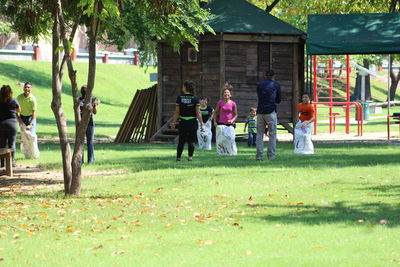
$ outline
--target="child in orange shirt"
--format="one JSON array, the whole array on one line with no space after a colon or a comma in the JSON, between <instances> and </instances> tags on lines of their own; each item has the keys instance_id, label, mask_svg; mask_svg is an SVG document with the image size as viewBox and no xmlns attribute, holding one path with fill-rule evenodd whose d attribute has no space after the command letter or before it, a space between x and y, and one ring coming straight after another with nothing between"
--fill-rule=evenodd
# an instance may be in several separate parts
<instances>
[{"instance_id":1,"label":"child in orange shirt","mask_svg":"<svg viewBox=\"0 0 400 267\"><path fill-rule=\"evenodd\" d=\"M314 154L314 148L311 139L311 135L315 119L315 113L314 106L310 103L310 99L308 94L303 94L302 98L302 102L298 104L299 119L300 119L297 123L295 127L295 146L294 153L299 154Z\"/></svg>"}]
</instances>

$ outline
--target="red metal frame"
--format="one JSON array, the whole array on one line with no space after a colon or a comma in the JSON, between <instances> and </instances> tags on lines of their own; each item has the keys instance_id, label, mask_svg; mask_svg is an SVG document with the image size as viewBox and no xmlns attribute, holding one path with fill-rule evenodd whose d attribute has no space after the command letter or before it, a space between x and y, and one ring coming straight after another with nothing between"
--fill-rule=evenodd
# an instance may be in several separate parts
<instances>
[{"instance_id":1,"label":"red metal frame","mask_svg":"<svg viewBox=\"0 0 400 267\"><path fill-rule=\"evenodd\" d=\"M348 107L346 106L354 105L357 110L357 119L356 117L357 123L357 132L358 136L362 136L363 134L363 116L362 112L363 110L362 105L358 102L349 102L345 101L347 102L315 102L313 103L316 110L317 105L328 105L330 109L333 106L342 106ZM332 113L332 117L340 117L333 114Z\"/></svg>"},{"instance_id":2,"label":"red metal frame","mask_svg":"<svg viewBox=\"0 0 400 267\"><path fill-rule=\"evenodd\" d=\"M390 129L391 123L390 119L392 118L396 118L395 124L399 124L399 137L400 135L400 116L396 115L388 115L387 118L387 140L390 140L390 131L391 131Z\"/></svg>"},{"instance_id":3,"label":"red metal frame","mask_svg":"<svg viewBox=\"0 0 400 267\"><path fill-rule=\"evenodd\" d=\"M318 59L316 55L313 56L313 98L314 102L316 119L314 125L314 134L317 134L318 105L328 105L329 111L329 124L330 134L336 130L336 118L344 116L338 116L337 112L333 112L333 107L337 105L341 105L345 110L345 128L346 134L350 134L350 105L355 105L358 111L358 104L354 104L357 102L350 102L350 74L351 70L350 65L350 56L347 54L345 59ZM341 69L346 71L346 78L333 78L333 61L345 61L346 67ZM346 80L346 87L342 88L333 87L333 80ZM338 90L346 90L346 97L337 97L333 96L334 92ZM323 70L328 73L327 78L320 78L316 75L318 70ZM318 87L318 80L325 80L329 81L329 87ZM321 90L328 90L328 97L319 97L318 93ZM318 62L322 62L324 61L328 63L328 68L318 68ZM339 102L340 98L344 100L343 102ZM327 100L327 102L322 102L323 100ZM362 107L361 109L361 118L362 116ZM359 118L360 113L357 113ZM361 134L362 136L362 129Z\"/></svg>"}]
</instances>

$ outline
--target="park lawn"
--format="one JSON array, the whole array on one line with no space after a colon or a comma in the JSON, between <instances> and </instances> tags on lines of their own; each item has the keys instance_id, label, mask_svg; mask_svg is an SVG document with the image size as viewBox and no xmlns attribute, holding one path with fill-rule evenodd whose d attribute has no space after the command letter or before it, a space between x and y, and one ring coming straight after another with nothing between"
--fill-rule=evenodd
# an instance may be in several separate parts
<instances>
[{"instance_id":1,"label":"park lawn","mask_svg":"<svg viewBox=\"0 0 400 267\"><path fill-rule=\"evenodd\" d=\"M399 173L400 169L399 146L383 144L316 144L316 155L293 155L291 143L278 143L278 156L273 160L255 161L255 151L241 142L238 146L239 155L234 157L218 157L214 151L196 151L193 162L175 162L175 145L124 144L96 144L96 165L84 165L83 172L96 171L100 173L113 170L121 173L84 178L81 197L64 198L60 188L25 192L3 193L0 202L0 259L5 266L178 266L387 266L400 263L400 208L398 198L400 191ZM18 164L38 164L50 170L61 170L60 153L57 145L41 144L41 159L25 160L18 154Z\"/></svg>"},{"instance_id":2,"label":"park lawn","mask_svg":"<svg viewBox=\"0 0 400 267\"><path fill-rule=\"evenodd\" d=\"M147 89L155 83L150 82L149 74L157 71L154 67L142 67L130 65L106 64L97 64L95 88L93 94L95 97L101 100L101 104L95 117L96 129L96 137L103 137L116 136L122 122L131 103L137 89ZM0 80L1 84L8 84L12 87L15 97L22 92L22 88L16 85L17 82L31 82L33 85L33 93L37 99L38 103L38 109L37 132L39 137L51 137L58 136L54 115L51 109L52 92L51 85L51 62L23 61L4 61L0 61ZM74 123L72 95L67 70L65 70L64 80L63 105L68 121L69 131L69 135L73 138L74 132ZM87 71L88 63L76 62L74 64L77 71L78 87L87 83Z\"/></svg>"}]
</instances>

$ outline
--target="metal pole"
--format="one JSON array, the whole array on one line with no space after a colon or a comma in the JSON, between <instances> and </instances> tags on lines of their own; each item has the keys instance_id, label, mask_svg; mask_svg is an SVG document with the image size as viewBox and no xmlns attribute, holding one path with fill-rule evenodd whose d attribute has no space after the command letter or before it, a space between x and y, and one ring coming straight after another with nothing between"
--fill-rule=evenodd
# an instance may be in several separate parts
<instances>
[{"instance_id":1,"label":"metal pole","mask_svg":"<svg viewBox=\"0 0 400 267\"><path fill-rule=\"evenodd\" d=\"M346 101L349 102L350 100L350 74L351 70L350 65L350 56L348 55L346 55ZM350 105L348 104L346 104L346 119L345 117L346 123L346 127L345 125L346 130L346 134L349 134L350 132Z\"/></svg>"},{"instance_id":2,"label":"metal pole","mask_svg":"<svg viewBox=\"0 0 400 267\"><path fill-rule=\"evenodd\" d=\"M318 101L317 83L317 56L315 55L313 55L313 83L314 81L313 88L314 92L313 93L313 100L314 102L318 102L319 100ZM314 132L315 136L317 133L317 127L318 115L317 117L318 111L316 103L315 106L315 113Z\"/></svg>"},{"instance_id":3,"label":"metal pole","mask_svg":"<svg viewBox=\"0 0 400 267\"><path fill-rule=\"evenodd\" d=\"M389 54L388 61L388 104L387 113L389 117L390 115L390 79L391 67L392 67L390 63L391 61L391 54Z\"/></svg>"}]
</instances>

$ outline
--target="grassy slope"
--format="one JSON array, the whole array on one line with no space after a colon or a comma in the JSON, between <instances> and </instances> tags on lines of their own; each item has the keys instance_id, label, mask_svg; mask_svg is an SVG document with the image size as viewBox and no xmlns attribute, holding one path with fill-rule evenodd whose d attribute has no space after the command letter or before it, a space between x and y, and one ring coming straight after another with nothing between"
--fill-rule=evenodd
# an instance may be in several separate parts
<instances>
[{"instance_id":1,"label":"grassy slope","mask_svg":"<svg viewBox=\"0 0 400 267\"><path fill-rule=\"evenodd\" d=\"M97 72L94 95L102 101L95 118L96 126L96 136L115 136L137 89L144 89L150 87L153 83L149 82L149 72L155 72L154 68L148 68L146 74L144 68L130 65L123 65L101 64L97 64ZM24 82L28 81L33 83L33 93L36 97L38 101L38 122L37 131L39 136L57 136L57 131L54 116L50 107L52 95L51 90L51 62L20 61L0 61L0 84L10 84L14 91L16 97L23 89L15 85L18 82ZM73 117L71 91L67 71L64 77L64 83L63 106L67 116L69 125L73 126ZM87 70L88 63L75 63L75 67L78 72L78 85L86 84ZM69 128L72 135L73 127Z\"/></svg>"},{"instance_id":2,"label":"grassy slope","mask_svg":"<svg viewBox=\"0 0 400 267\"><path fill-rule=\"evenodd\" d=\"M153 84L149 80L149 72L155 72L155 68L149 68L145 74L145 69L129 65L121 65L101 64L97 64L97 72L96 85L94 94L97 98L101 99L102 103L95 118L96 126L96 137L115 136L137 89L142 89L147 88ZM55 119L50 107L51 99L51 65L49 62L19 61L0 61L0 84L9 84L13 86L15 96L23 90L14 83L29 81L33 83L34 89L33 93L37 97L39 104L38 133L40 137L47 136L57 136L57 130L55 124ZM386 100L387 83L380 81L373 77L371 81L372 97L375 102L382 102ZM72 102L69 81L66 72L64 84L65 89L63 106L67 115L69 125L73 126ZM78 72L78 85L86 84L87 67L87 63L74 63ZM366 131L373 131L385 132L386 123L385 119L375 120L365 127ZM328 127L323 122L319 128L319 132L328 132ZM337 132L344 132L344 126L338 125ZM338 108L333 111L343 114L342 108ZM386 115L386 109L380 114L375 114L379 116ZM353 71L351 85L355 84ZM321 109L321 113L327 113L327 109ZM72 136L73 127L70 127L70 136ZM392 111L399 111L400 107L396 107ZM352 132L356 132L356 127L352 126ZM321 118L321 120L327 120L327 118ZM378 74L384 75L383 71ZM356 116L352 113L351 117ZM400 100L398 96L396 100Z\"/></svg>"}]
</instances>

